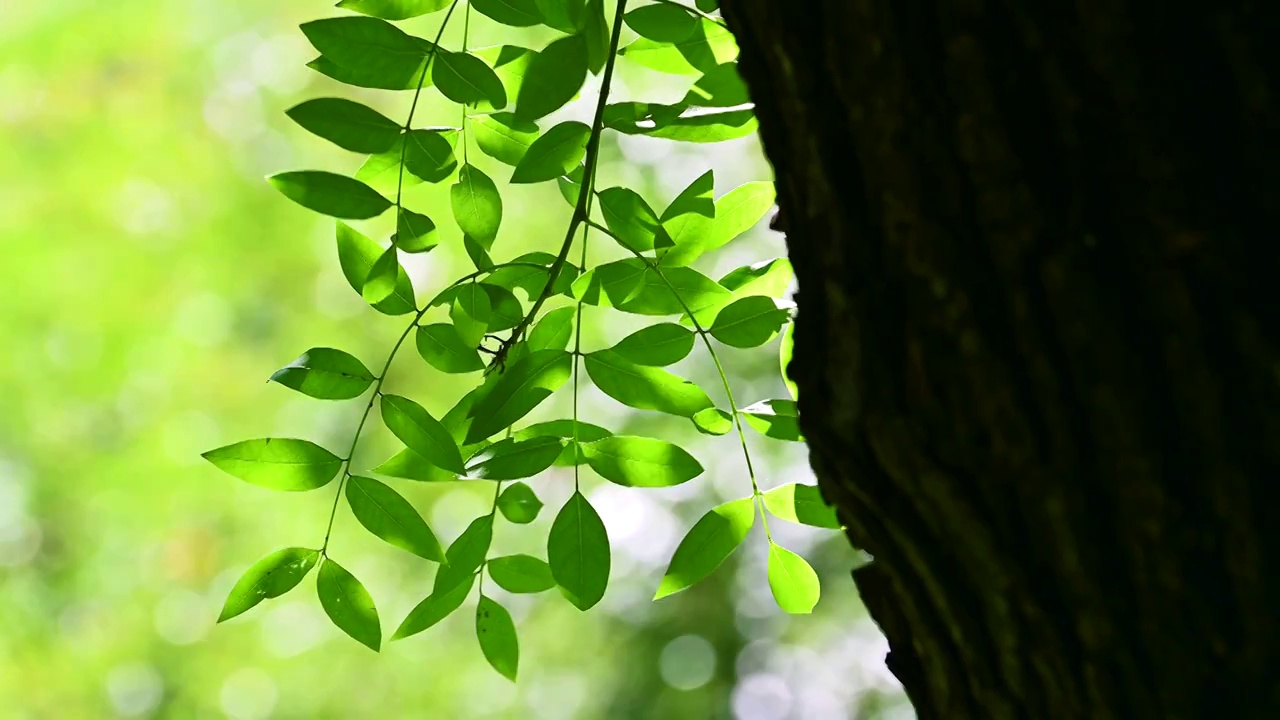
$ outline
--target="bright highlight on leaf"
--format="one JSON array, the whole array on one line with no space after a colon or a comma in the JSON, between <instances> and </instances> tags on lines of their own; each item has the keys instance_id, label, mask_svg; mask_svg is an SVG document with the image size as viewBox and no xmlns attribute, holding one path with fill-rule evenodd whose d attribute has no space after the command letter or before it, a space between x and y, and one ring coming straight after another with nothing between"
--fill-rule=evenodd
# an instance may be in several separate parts
<instances>
[{"instance_id":1,"label":"bright highlight on leaf","mask_svg":"<svg viewBox=\"0 0 1280 720\"><path fill-rule=\"evenodd\" d=\"M203 453L203 457L220 469L242 480L268 489L286 491L301 491L312 490L328 484L335 476L343 460L314 442L298 439L277 439L269 438L243 441Z\"/></svg>"},{"instance_id":2,"label":"bright highlight on leaf","mask_svg":"<svg viewBox=\"0 0 1280 720\"><path fill-rule=\"evenodd\" d=\"M355 357L343 351L329 348L312 348L288 365L272 375L271 380L318 399L349 399L357 397L365 392L375 379L372 373Z\"/></svg>"},{"instance_id":3,"label":"bright highlight on leaf","mask_svg":"<svg viewBox=\"0 0 1280 720\"><path fill-rule=\"evenodd\" d=\"M218 618L219 623L248 611L266 599L279 597L298 585L319 560L319 551L303 548L286 548L272 553L254 564L237 582L231 591Z\"/></svg>"},{"instance_id":4,"label":"bright highlight on leaf","mask_svg":"<svg viewBox=\"0 0 1280 720\"><path fill-rule=\"evenodd\" d=\"M707 577L743 542L754 523L756 513L754 496L721 504L705 514L689 531L679 544L653 599L657 600L685 589Z\"/></svg>"},{"instance_id":5,"label":"bright highlight on leaf","mask_svg":"<svg viewBox=\"0 0 1280 720\"><path fill-rule=\"evenodd\" d=\"M536 519L543 505L532 489L526 484L522 482L517 482L504 489L498 499L497 505L498 509L507 520L516 524L527 524Z\"/></svg>"},{"instance_id":6,"label":"bright highlight on leaf","mask_svg":"<svg viewBox=\"0 0 1280 720\"><path fill-rule=\"evenodd\" d=\"M768 579L772 593L779 607L789 614L809 614L818 601L820 596L820 585L818 577L810 565L800 556L776 544L771 542L768 563Z\"/></svg>"},{"instance_id":7,"label":"bright highlight on leaf","mask_svg":"<svg viewBox=\"0 0 1280 720\"><path fill-rule=\"evenodd\" d=\"M826 504L817 486L792 483L775 488L763 494L764 505L772 515L789 521L822 528L840 529L841 525L836 517L834 508Z\"/></svg>"},{"instance_id":8,"label":"bright highlight on leaf","mask_svg":"<svg viewBox=\"0 0 1280 720\"><path fill-rule=\"evenodd\" d=\"M530 145L516 167L511 179L512 184L545 182L567 174L581 162L586 152L586 146L591 133L590 127L578 121L568 121L554 126Z\"/></svg>"},{"instance_id":9,"label":"bright highlight on leaf","mask_svg":"<svg viewBox=\"0 0 1280 720\"><path fill-rule=\"evenodd\" d=\"M632 487L663 487L681 484L701 474L703 469L700 463L686 451L671 443L658 439L635 436L612 436L582 445L582 454L591 468L605 479L620 485Z\"/></svg>"},{"instance_id":10,"label":"bright highlight on leaf","mask_svg":"<svg viewBox=\"0 0 1280 720\"><path fill-rule=\"evenodd\" d=\"M383 395L381 402L382 416L385 424L408 447L436 466L461 475L465 470L458 446L447 430L422 407L408 398L392 395Z\"/></svg>"}]
</instances>

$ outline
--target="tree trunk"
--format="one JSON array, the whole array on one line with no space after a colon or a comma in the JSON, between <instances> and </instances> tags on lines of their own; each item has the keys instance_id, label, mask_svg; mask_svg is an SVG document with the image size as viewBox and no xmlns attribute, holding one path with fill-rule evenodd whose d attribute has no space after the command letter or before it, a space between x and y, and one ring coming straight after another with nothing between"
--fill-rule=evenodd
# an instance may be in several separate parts
<instances>
[{"instance_id":1,"label":"tree trunk","mask_svg":"<svg viewBox=\"0 0 1280 720\"><path fill-rule=\"evenodd\" d=\"M740 68L755 98L765 148L777 175L779 216L799 282L796 347L790 373L798 383L801 420L822 490L839 509L851 540L876 558L854 578L892 647L888 660L922 718L1280 718L1280 521L1272 521L1280 475L1280 256L1280 52L1280 3L1271 0L1165 3L1135 0L724 0L723 11L741 46Z\"/></svg>"}]
</instances>

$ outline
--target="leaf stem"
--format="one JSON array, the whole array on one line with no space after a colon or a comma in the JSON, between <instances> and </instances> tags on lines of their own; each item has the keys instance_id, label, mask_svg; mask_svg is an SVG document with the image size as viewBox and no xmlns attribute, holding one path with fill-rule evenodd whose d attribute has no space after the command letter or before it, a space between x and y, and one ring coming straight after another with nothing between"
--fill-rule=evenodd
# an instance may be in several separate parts
<instances>
[{"instance_id":1,"label":"leaf stem","mask_svg":"<svg viewBox=\"0 0 1280 720\"><path fill-rule=\"evenodd\" d=\"M571 219L560 249L550 268L549 280L527 314L513 330L510 336L499 348L489 368L501 368L510 349L522 336L554 289L555 283L564 267L578 228L589 220L590 193L587 189L589 178L593 177L597 166L602 133L604 128L603 117L611 86L627 0L617 0L614 21L611 34L610 47L602 77L602 84L594 115L583 168L583 181Z\"/></svg>"},{"instance_id":2,"label":"leaf stem","mask_svg":"<svg viewBox=\"0 0 1280 720\"><path fill-rule=\"evenodd\" d=\"M397 221L402 207L402 196L407 150L412 123L425 81L429 72L441 39L459 0L455 0L450 6L441 24L431 48L427 52L422 72L415 90L408 116L404 126L395 203L397 214Z\"/></svg>"}]
</instances>

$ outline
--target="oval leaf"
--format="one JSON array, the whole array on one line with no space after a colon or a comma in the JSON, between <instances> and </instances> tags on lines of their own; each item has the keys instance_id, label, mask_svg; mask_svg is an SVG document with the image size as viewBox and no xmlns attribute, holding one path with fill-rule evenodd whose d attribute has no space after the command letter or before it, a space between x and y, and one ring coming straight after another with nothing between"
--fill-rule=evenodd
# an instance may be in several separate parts
<instances>
[{"instance_id":1,"label":"oval leaf","mask_svg":"<svg viewBox=\"0 0 1280 720\"><path fill-rule=\"evenodd\" d=\"M463 232L478 241L486 250L490 248L497 234L502 219L502 200L495 184L490 178L477 168L468 164L460 169L457 183L452 186L450 195L453 214L458 225Z\"/></svg>"},{"instance_id":2,"label":"oval leaf","mask_svg":"<svg viewBox=\"0 0 1280 720\"><path fill-rule=\"evenodd\" d=\"M511 113L494 113L473 118L471 128L477 145L481 151L499 161L514 166L518 165L529 149L538 138L538 126L530 121L521 120Z\"/></svg>"},{"instance_id":3,"label":"oval leaf","mask_svg":"<svg viewBox=\"0 0 1280 720\"><path fill-rule=\"evenodd\" d=\"M445 558L444 552L433 532L414 507L403 497L392 488L376 480L360 476L351 476L346 488L347 499L354 515L360 523L374 535L397 547L434 562L443 562Z\"/></svg>"},{"instance_id":4,"label":"oval leaf","mask_svg":"<svg viewBox=\"0 0 1280 720\"><path fill-rule=\"evenodd\" d=\"M611 349L614 354L623 359L637 365L650 366L664 366L673 364L685 358L692 349L695 341L695 334L685 327L672 323L660 323L640 330L626 337Z\"/></svg>"},{"instance_id":5,"label":"oval leaf","mask_svg":"<svg viewBox=\"0 0 1280 720\"><path fill-rule=\"evenodd\" d=\"M572 374L571 354L560 350L543 350L531 353L508 368L488 395L478 403L470 414L474 419L467 431L465 444L471 444L486 439L512 425L562 386Z\"/></svg>"},{"instance_id":6,"label":"oval leaf","mask_svg":"<svg viewBox=\"0 0 1280 720\"><path fill-rule=\"evenodd\" d=\"M474 105L485 102L496 108L502 109L507 103L506 92L501 80L492 69L481 59L464 52L454 52L439 50L432 64L432 79L438 89L449 99L462 105Z\"/></svg>"},{"instance_id":7,"label":"oval leaf","mask_svg":"<svg viewBox=\"0 0 1280 720\"><path fill-rule=\"evenodd\" d=\"M307 440L267 438L243 441L206 452L201 456L223 471L249 483L273 490L290 491L303 491L315 489L326 485L334 478L342 464L342 460L326 449Z\"/></svg>"},{"instance_id":8,"label":"oval leaf","mask_svg":"<svg viewBox=\"0 0 1280 720\"><path fill-rule=\"evenodd\" d=\"M835 509L827 504L816 486L792 483L769 490L763 496L766 508L775 516L789 521L822 528L840 529L841 525L836 516Z\"/></svg>"},{"instance_id":9,"label":"oval leaf","mask_svg":"<svg viewBox=\"0 0 1280 720\"><path fill-rule=\"evenodd\" d=\"M572 35L552 42L530 61L517 97L515 113L522 120L535 121L561 108L579 92L586 78L588 62L586 41L580 36Z\"/></svg>"},{"instance_id":10,"label":"oval leaf","mask_svg":"<svg viewBox=\"0 0 1280 720\"><path fill-rule=\"evenodd\" d=\"M380 649L381 631L378 615L372 598L364 587L353 575L330 558L326 558L319 571L317 581L317 594L326 613L337 627L353 638L376 652Z\"/></svg>"},{"instance_id":11,"label":"oval leaf","mask_svg":"<svg viewBox=\"0 0 1280 720\"><path fill-rule=\"evenodd\" d=\"M568 173L580 163L585 155L587 143L591 135L591 128L582 122L566 121L551 128L531 145L515 169L510 182L514 184L543 182L552 180Z\"/></svg>"},{"instance_id":12,"label":"oval leaf","mask_svg":"<svg viewBox=\"0 0 1280 720\"><path fill-rule=\"evenodd\" d=\"M389 149L395 144L402 130L399 124L376 111L360 103L341 98L317 98L301 103L286 111L286 115L308 131L331 142L344 149L364 154L380 153Z\"/></svg>"},{"instance_id":13,"label":"oval leaf","mask_svg":"<svg viewBox=\"0 0 1280 720\"><path fill-rule=\"evenodd\" d=\"M554 588L556 584L549 565L541 559L525 554L518 554L491 559L488 563L489 574L498 585L509 592L521 594L538 593Z\"/></svg>"},{"instance_id":14,"label":"oval leaf","mask_svg":"<svg viewBox=\"0 0 1280 720\"><path fill-rule=\"evenodd\" d=\"M729 433L734 427L733 419L731 414L718 408L712 407L698 412L692 417L695 427L698 431L708 435L719 436Z\"/></svg>"},{"instance_id":15,"label":"oval leaf","mask_svg":"<svg viewBox=\"0 0 1280 720\"><path fill-rule=\"evenodd\" d=\"M453 588L472 579L485 560L492 540L494 516L490 514L476 518L452 544L446 554L447 564L440 567L433 583L433 594L446 594Z\"/></svg>"},{"instance_id":16,"label":"oval leaf","mask_svg":"<svg viewBox=\"0 0 1280 720\"><path fill-rule=\"evenodd\" d=\"M445 373L468 373L483 369L484 364L477 350L463 341L454 325L447 323L437 323L418 328L415 339L418 351L425 361L433 367Z\"/></svg>"},{"instance_id":17,"label":"oval leaf","mask_svg":"<svg viewBox=\"0 0 1280 720\"><path fill-rule=\"evenodd\" d=\"M551 349L558 350L565 350L573 334L574 322L577 307L564 307L547 312L533 327L528 336L527 342L530 350L534 351Z\"/></svg>"},{"instance_id":18,"label":"oval leaf","mask_svg":"<svg viewBox=\"0 0 1280 720\"><path fill-rule=\"evenodd\" d=\"M468 283L457 288L450 310L450 317L463 343L472 349L479 344L488 330L491 312L490 296L476 283Z\"/></svg>"},{"instance_id":19,"label":"oval leaf","mask_svg":"<svg viewBox=\"0 0 1280 720\"><path fill-rule=\"evenodd\" d=\"M778 307L777 302L772 298L757 295L739 299L724 307L717 315L709 331L711 335L721 342L734 347L747 348L759 346L771 340L790 319L790 315L785 309Z\"/></svg>"},{"instance_id":20,"label":"oval leaf","mask_svg":"<svg viewBox=\"0 0 1280 720\"><path fill-rule=\"evenodd\" d=\"M513 480L532 477L544 471L552 465L563 449L563 443L560 439L551 437L537 437L519 441L508 438L491 445L468 462L467 477L499 481Z\"/></svg>"},{"instance_id":21,"label":"oval leaf","mask_svg":"<svg viewBox=\"0 0 1280 720\"><path fill-rule=\"evenodd\" d=\"M349 177L325 171L290 171L269 177L268 182L285 196L304 207L329 216L348 219L369 219L381 214L392 205L390 201L364 183Z\"/></svg>"},{"instance_id":22,"label":"oval leaf","mask_svg":"<svg viewBox=\"0 0 1280 720\"><path fill-rule=\"evenodd\" d=\"M459 133L452 129L414 129L405 135L407 145L403 149L403 165L408 174L423 181L432 183L441 182L450 176L458 166L454 147ZM396 186L400 186L401 181L399 174L400 154L396 153L390 158L391 162L389 168L393 173Z\"/></svg>"},{"instance_id":23,"label":"oval leaf","mask_svg":"<svg viewBox=\"0 0 1280 720\"><path fill-rule=\"evenodd\" d=\"M797 408L794 401L777 399L763 401L753 404L742 411L748 425L765 436L776 439L798 442L805 441L799 429Z\"/></svg>"},{"instance_id":24,"label":"oval leaf","mask_svg":"<svg viewBox=\"0 0 1280 720\"><path fill-rule=\"evenodd\" d=\"M395 247L409 253L421 253L429 251L438 245L440 240L435 224L428 216L411 211L402 207L397 215L397 228L394 240Z\"/></svg>"},{"instance_id":25,"label":"oval leaf","mask_svg":"<svg viewBox=\"0 0 1280 720\"><path fill-rule=\"evenodd\" d=\"M482 652L492 667L505 677L514 682L516 680L518 665L518 644L515 626L508 611L495 601L482 594L477 607L475 629Z\"/></svg>"},{"instance_id":26,"label":"oval leaf","mask_svg":"<svg viewBox=\"0 0 1280 720\"><path fill-rule=\"evenodd\" d=\"M535 520L543 505L532 489L526 483L518 482L513 484L501 493L498 499L498 509L508 521L517 524L527 524Z\"/></svg>"},{"instance_id":27,"label":"oval leaf","mask_svg":"<svg viewBox=\"0 0 1280 720\"><path fill-rule=\"evenodd\" d=\"M288 365L272 375L271 380L315 398L322 399L351 399L363 394L375 379L372 373L355 357L343 351L330 348L312 348Z\"/></svg>"},{"instance_id":28,"label":"oval leaf","mask_svg":"<svg viewBox=\"0 0 1280 720\"><path fill-rule=\"evenodd\" d=\"M652 410L690 418L699 411L713 406L712 402L703 390L687 380L661 369L642 366L629 362L609 349L584 355L584 364L589 375L599 389L625 405L639 409Z\"/></svg>"},{"instance_id":29,"label":"oval leaf","mask_svg":"<svg viewBox=\"0 0 1280 720\"><path fill-rule=\"evenodd\" d=\"M405 445L437 467L459 474L465 471L458 445L448 431L422 407L410 399L393 395L383 395L381 402L381 410L384 423Z\"/></svg>"},{"instance_id":30,"label":"oval leaf","mask_svg":"<svg viewBox=\"0 0 1280 720\"><path fill-rule=\"evenodd\" d=\"M659 439L635 436L612 436L594 442L582 444L582 454L591 468L602 477L619 485L635 487L663 487L681 484L701 474L704 468L691 454L676 445Z\"/></svg>"},{"instance_id":31,"label":"oval leaf","mask_svg":"<svg viewBox=\"0 0 1280 720\"><path fill-rule=\"evenodd\" d=\"M609 541L606 529L598 514L582 493L576 490L557 515L550 531L548 542L548 560L552 573L564 596L577 608L584 611L590 609L602 599L608 583L611 560Z\"/></svg>"},{"instance_id":32,"label":"oval leaf","mask_svg":"<svg viewBox=\"0 0 1280 720\"><path fill-rule=\"evenodd\" d=\"M770 541L768 565L768 581L775 600L781 609L790 614L809 614L820 598L820 583L817 575L809 564L800 556Z\"/></svg>"},{"instance_id":33,"label":"oval leaf","mask_svg":"<svg viewBox=\"0 0 1280 720\"><path fill-rule=\"evenodd\" d=\"M467 575L462 581L438 593L434 592L414 607L396 631L392 639L397 640L412 636L434 626L458 608L469 594L474 582L474 575Z\"/></svg>"},{"instance_id":34,"label":"oval leaf","mask_svg":"<svg viewBox=\"0 0 1280 720\"><path fill-rule=\"evenodd\" d=\"M301 548L286 548L274 552L257 562L239 578L227 597L217 622L222 622L244 613L266 599L278 597L296 587L318 561L320 553L316 550Z\"/></svg>"},{"instance_id":35,"label":"oval leaf","mask_svg":"<svg viewBox=\"0 0 1280 720\"><path fill-rule=\"evenodd\" d=\"M385 251L374 241L355 230L345 223L338 222L336 235L339 260L343 274L353 289L363 297L363 290L375 263L383 256ZM399 267L393 292L389 296L373 305L374 309L389 315L400 315L415 311L416 303L411 282L404 269Z\"/></svg>"},{"instance_id":36,"label":"oval leaf","mask_svg":"<svg viewBox=\"0 0 1280 720\"><path fill-rule=\"evenodd\" d=\"M475 9L498 23L512 27L530 27L544 22L535 0L470 0L471 4Z\"/></svg>"},{"instance_id":37,"label":"oval leaf","mask_svg":"<svg viewBox=\"0 0 1280 720\"><path fill-rule=\"evenodd\" d=\"M454 0L342 0L337 5L346 9L387 20L402 20L442 10L451 4Z\"/></svg>"},{"instance_id":38,"label":"oval leaf","mask_svg":"<svg viewBox=\"0 0 1280 720\"><path fill-rule=\"evenodd\" d=\"M717 568L744 540L754 523L755 515L754 496L722 504L709 511L690 529L677 548L655 595L655 600L665 597L685 589L702 580Z\"/></svg>"},{"instance_id":39,"label":"oval leaf","mask_svg":"<svg viewBox=\"0 0 1280 720\"><path fill-rule=\"evenodd\" d=\"M601 211L608 227L615 237L624 247L637 252L643 252L654 249L657 236L662 227L658 217L653 210L637 192L626 188L614 187L605 189L599 193Z\"/></svg>"},{"instance_id":40,"label":"oval leaf","mask_svg":"<svg viewBox=\"0 0 1280 720\"><path fill-rule=\"evenodd\" d=\"M363 87L391 89L413 89L426 80L422 76L432 44L425 40L408 35L390 23L380 19L369 17L341 17L317 20L302 24L301 29L313 46L323 55L322 62L312 62L310 66L339 81Z\"/></svg>"}]
</instances>

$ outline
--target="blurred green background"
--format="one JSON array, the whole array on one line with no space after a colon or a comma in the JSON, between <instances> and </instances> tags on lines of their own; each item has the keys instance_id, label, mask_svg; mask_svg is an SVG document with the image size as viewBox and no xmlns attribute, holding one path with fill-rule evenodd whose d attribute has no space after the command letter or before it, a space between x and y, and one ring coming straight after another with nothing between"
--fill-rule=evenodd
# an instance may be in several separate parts
<instances>
[{"instance_id":1,"label":"blurred green background","mask_svg":"<svg viewBox=\"0 0 1280 720\"><path fill-rule=\"evenodd\" d=\"M701 586L654 604L649 599L679 538L709 505L750 492L735 438L698 436L686 422L639 414L587 390L581 417L619 432L638 429L679 442L700 458L709 472L685 487L636 491L589 481L589 495L608 525L615 557L606 600L584 615L555 595L500 596L516 617L521 646L520 683L513 685L488 668L473 638L473 599L445 623L376 655L334 630L314 597L313 581L222 626L212 624L228 589L247 565L280 546L318 546L335 486L303 495L272 493L225 476L199 458L200 451L250 437L296 436L343 448L364 402L321 403L264 380L313 345L345 348L376 369L406 321L370 311L345 283L335 258L332 221L292 205L261 180L266 173L311 167L352 174L360 161L293 126L282 110L321 94L357 97L395 118L404 117L410 95L344 88L303 67L314 55L296 25L341 12L315 0L52 1L0 5L0 718L743 718L911 717L883 663L884 642L861 608L847 573L859 559L839 534L775 522L775 537L811 560L824 580L824 596L812 616L788 617L774 606L765 578L765 545L758 528L731 561ZM754 138L706 147L627 137L607 144L599 187L625 182L661 205L709 166L717 171L717 194L770 173ZM331 550L374 593L387 635L429 590L435 567L370 537L342 509ZM504 190L506 211L494 258L557 248L570 210L551 185ZM470 267L448 213L445 186L423 186L406 195L445 229L443 247L405 260L421 300ZM396 483L447 542L489 507L490 485ZM499 525L494 551L545 554L545 532L572 485L559 467L531 482L549 507L532 526ZM726 350L726 362L742 404L784 395L775 342L757 351ZM466 382L434 372L409 350L397 362L388 386L442 412L467 389ZM752 438L765 487L811 479L803 447ZM700 265L711 276L785 252L781 238L761 226ZM688 81L621 64L616 98L658 100L684 95ZM583 344L600 348L631 330L631 319L590 308ZM471 46L507 41L540 47L548 38L533 31L518 35L473 17ZM719 397L713 368L698 350L676 369ZM396 449L376 427L357 453L367 468ZM456 124L457 118L427 90L418 124ZM402 24L417 35L434 32L439 15ZM472 161L505 177L503 167L473 151ZM387 227L370 222L365 231L384 238ZM589 113L581 102L565 114Z\"/></svg>"}]
</instances>

